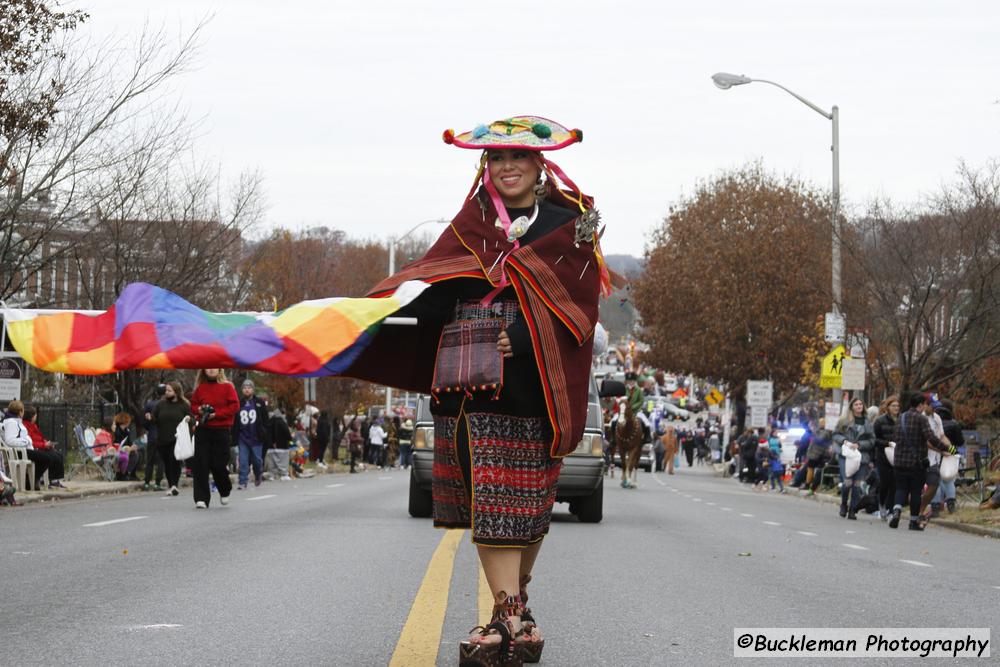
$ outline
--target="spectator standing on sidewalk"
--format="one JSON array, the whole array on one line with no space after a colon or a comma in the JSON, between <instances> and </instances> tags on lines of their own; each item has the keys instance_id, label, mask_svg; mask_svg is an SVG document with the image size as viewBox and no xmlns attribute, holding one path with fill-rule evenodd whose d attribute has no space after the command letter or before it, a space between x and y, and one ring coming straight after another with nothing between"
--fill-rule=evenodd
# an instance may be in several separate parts
<instances>
[{"instance_id":1,"label":"spectator standing on sidewalk","mask_svg":"<svg viewBox=\"0 0 1000 667\"><path fill-rule=\"evenodd\" d=\"M372 463L382 469L384 468L385 460L385 439L387 435L382 426L381 420L377 420L372 426L369 431L369 437L371 442L372 456Z\"/></svg>"},{"instance_id":2,"label":"spectator standing on sidewalk","mask_svg":"<svg viewBox=\"0 0 1000 667\"><path fill-rule=\"evenodd\" d=\"M399 432L400 454L400 464L403 470L408 469L412 466L412 453L413 421L407 418L402 424Z\"/></svg>"},{"instance_id":3,"label":"spectator standing on sidewalk","mask_svg":"<svg viewBox=\"0 0 1000 667\"><path fill-rule=\"evenodd\" d=\"M929 445L927 455L929 464L927 470L925 485L921 500L921 517L925 523L930 520L932 513L930 503L937 493L941 482L940 467L943 454L948 452L948 448L951 444L945 434L941 416L935 411L942 406L935 395L927 394L924 406L924 413L931 429L937 437L944 445L945 449L939 449L933 445Z\"/></svg>"},{"instance_id":4,"label":"spectator standing on sidewalk","mask_svg":"<svg viewBox=\"0 0 1000 667\"><path fill-rule=\"evenodd\" d=\"M364 447L364 439L361 433L361 424L358 417L354 417L351 422L347 430L347 437L350 456L350 473L357 473L356 467L358 459L363 455Z\"/></svg>"},{"instance_id":5,"label":"spectator standing on sidewalk","mask_svg":"<svg viewBox=\"0 0 1000 667\"><path fill-rule=\"evenodd\" d=\"M210 472L220 495L220 504L227 505L232 488L228 470L230 455L230 432L240 404L235 388L227 379L222 368L199 369L196 378L196 386L191 398L191 414L198 424L195 435L195 449L193 473L195 508L208 509L211 498L209 479Z\"/></svg>"},{"instance_id":6,"label":"spectator standing on sidewalk","mask_svg":"<svg viewBox=\"0 0 1000 667\"><path fill-rule=\"evenodd\" d=\"M297 416L297 420L308 441L308 460L315 462L321 460L319 453L319 445L317 436L318 422L320 411L313 403L307 402Z\"/></svg>"},{"instance_id":7,"label":"spectator standing on sidewalk","mask_svg":"<svg viewBox=\"0 0 1000 667\"><path fill-rule=\"evenodd\" d=\"M158 402L162 400L166 390L166 385L161 383L157 385L151 398L145 402L143 413L143 427L146 433L144 483L143 490L150 490L155 471L156 489L160 490L164 474L164 466L157 443L157 427L153 416L153 412Z\"/></svg>"},{"instance_id":8,"label":"spectator standing on sidewalk","mask_svg":"<svg viewBox=\"0 0 1000 667\"><path fill-rule=\"evenodd\" d=\"M248 378L241 385L242 396L238 416L234 421L232 436L238 446L238 490L245 490L248 484L251 467L253 472L255 486L261 485L263 470L263 450L267 442L269 431L267 406L265 401L255 395L255 386L252 380Z\"/></svg>"},{"instance_id":9,"label":"spectator standing on sidewalk","mask_svg":"<svg viewBox=\"0 0 1000 667\"><path fill-rule=\"evenodd\" d=\"M965 443L960 422L956 421L953 414L954 406L953 401L941 398L937 413L942 422L942 428L945 441L956 449L963 446ZM939 516L942 507L947 507L948 513L954 513L956 509L956 498L957 492L954 478L946 481L942 477L936 493L931 502L931 518Z\"/></svg>"},{"instance_id":10,"label":"spectator standing on sidewalk","mask_svg":"<svg viewBox=\"0 0 1000 667\"><path fill-rule=\"evenodd\" d=\"M860 485L869 476L875 444L875 436L872 422L868 418L864 402L861 398L855 398L850 402L848 412L840 418L833 440L838 449L838 461L842 480L840 516L855 520L861 494ZM845 474L846 459L843 448L857 449L861 455L861 463L857 471L850 477Z\"/></svg>"},{"instance_id":11,"label":"spectator standing on sidewalk","mask_svg":"<svg viewBox=\"0 0 1000 667\"><path fill-rule=\"evenodd\" d=\"M316 425L316 432L317 454L316 463L317 467L325 470L329 467L324 461L328 445L329 446L331 435L331 427L329 414L326 410L321 410L317 418Z\"/></svg>"},{"instance_id":12,"label":"spectator standing on sidewalk","mask_svg":"<svg viewBox=\"0 0 1000 667\"><path fill-rule=\"evenodd\" d=\"M283 413L276 409L269 414L270 435L270 446L267 452L267 462L266 467L272 478L276 477L282 481L290 481L289 468L289 450L293 441L293 437L287 421Z\"/></svg>"},{"instance_id":13,"label":"spectator standing on sidewalk","mask_svg":"<svg viewBox=\"0 0 1000 667\"><path fill-rule=\"evenodd\" d=\"M386 440L386 451L385 468L393 468L398 464L399 450L399 432L401 425L401 421L399 416L395 415L388 422Z\"/></svg>"},{"instance_id":14,"label":"spectator standing on sidewalk","mask_svg":"<svg viewBox=\"0 0 1000 667\"><path fill-rule=\"evenodd\" d=\"M344 438L344 424L343 417L335 415L331 419L331 436L330 440L331 454L331 461L335 462L339 461L341 440Z\"/></svg>"},{"instance_id":15,"label":"spectator standing on sidewalk","mask_svg":"<svg viewBox=\"0 0 1000 667\"><path fill-rule=\"evenodd\" d=\"M37 406L27 405L24 409L23 424L31 439L31 447L28 451L30 460L35 462L35 472L34 489L39 489L42 476L47 470L49 474L49 488L65 489L62 480L64 476L64 458L42 434L37 424L38 413Z\"/></svg>"},{"instance_id":16,"label":"spectator standing on sidewalk","mask_svg":"<svg viewBox=\"0 0 1000 667\"><path fill-rule=\"evenodd\" d=\"M823 474L827 461L831 460L831 450L833 446L833 433L825 427L825 419L820 419L814 431L807 453L807 463L808 467L806 485L809 489L807 496L814 496L822 482Z\"/></svg>"},{"instance_id":17,"label":"spectator standing on sidewalk","mask_svg":"<svg viewBox=\"0 0 1000 667\"><path fill-rule=\"evenodd\" d=\"M887 520L889 512L894 502L895 494L895 477L893 465L889 463L886 453L886 447L894 447L894 435L900 412L900 402L898 396L893 395L883 400L879 408L879 415L875 420L873 426L875 437L875 463L878 476L878 488L879 514L883 521Z\"/></svg>"},{"instance_id":18,"label":"spectator standing on sidewalk","mask_svg":"<svg viewBox=\"0 0 1000 667\"><path fill-rule=\"evenodd\" d=\"M180 381L171 381L165 385L163 397L153 409L152 418L156 425L157 436L156 441L158 451L164 466L168 489L167 495L174 497L179 495L179 483L181 468L181 463L174 455L177 428L190 413L190 405L185 397Z\"/></svg>"},{"instance_id":19,"label":"spectator standing on sidewalk","mask_svg":"<svg viewBox=\"0 0 1000 667\"><path fill-rule=\"evenodd\" d=\"M928 457L928 443L942 449L946 448L944 444L933 432L924 413L926 399L921 392L912 392L904 399L909 409L900 416L893 439L896 443L894 458L894 469L896 485L895 502L889 523L890 527L894 529L899 525L903 505L909 501L910 513L909 529L919 531L924 529L920 519L921 495L924 485L929 464Z\"/></svg>"}]
</instances>

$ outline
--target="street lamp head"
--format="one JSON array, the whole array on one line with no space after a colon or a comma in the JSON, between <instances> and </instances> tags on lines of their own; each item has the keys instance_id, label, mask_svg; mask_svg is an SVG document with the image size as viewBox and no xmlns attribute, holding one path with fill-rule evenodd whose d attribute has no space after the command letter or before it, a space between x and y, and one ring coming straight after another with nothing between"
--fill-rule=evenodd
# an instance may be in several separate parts
<instances>
[{"instance_id":1,"label":"street lamp head","mask_svg":"<svg viewBox=\"0 0 1000 667\"><path fill-rule=\"evenodd\" d=\"M720 89L727 90L733 86L746 84L752 82L752 79L743 75L737 75L729 73L721 72L715 74L711 77L715 85Z\"/></svg>"}]
</instances>

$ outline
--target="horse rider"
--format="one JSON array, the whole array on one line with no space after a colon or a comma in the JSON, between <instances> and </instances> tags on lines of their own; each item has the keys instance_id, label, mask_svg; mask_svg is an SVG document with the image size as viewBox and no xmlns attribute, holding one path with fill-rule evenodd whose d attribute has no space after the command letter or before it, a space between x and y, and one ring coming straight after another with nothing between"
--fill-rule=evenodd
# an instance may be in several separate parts
<instances>
[{"instance_id":1,"label":"horse rider","mask_svg":"<svg viewBox=\"0 0 1000 667\"><path fill-rule=\"evenodd\" d=\"M648 416L644 413L642 409L645 398L644 393L637 383L638 377L635 372L630 371L625 374L626 399L631 407L634 415L639 419L643 426L643 431L644 435L643 442L647 442L651 440L651 425ZM617 411L612 419L611 425L611 429L613 433L619 417Z\"/></svg>"}]
</instances>

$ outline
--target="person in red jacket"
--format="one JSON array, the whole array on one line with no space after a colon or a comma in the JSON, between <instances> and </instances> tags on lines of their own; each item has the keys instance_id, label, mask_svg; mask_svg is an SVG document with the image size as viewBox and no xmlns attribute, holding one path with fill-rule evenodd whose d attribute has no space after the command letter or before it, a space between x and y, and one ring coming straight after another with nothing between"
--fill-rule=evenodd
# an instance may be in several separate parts
<instances>
[{"instance_id":1,"label":"person in red jacket","mask_svg":"<svg viewBox=\"0 0 1000 667\"><path fill-rule=\"evenodd\" d=\"M193 471L194 500L197 509L207 509L210 502L209 474L210 470L220 495L220 502L226 506L232 487L228 472L228 465L230 454L230 432L239 408L239 401L234 385L229 382L221 368L199 370L196 377L196 387L190 399L192 415L197 424L195 435L195 449Z\"/></svg>"}]
</instances>

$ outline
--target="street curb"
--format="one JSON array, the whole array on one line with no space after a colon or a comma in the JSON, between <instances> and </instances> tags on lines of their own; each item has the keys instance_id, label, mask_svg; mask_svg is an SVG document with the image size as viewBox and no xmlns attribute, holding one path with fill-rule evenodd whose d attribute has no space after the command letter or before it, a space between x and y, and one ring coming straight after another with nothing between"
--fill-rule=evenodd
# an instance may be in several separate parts
<instances>
[{"instance_id":1,"label":"street curb","mask_svg":"<svg viewBox=\"0 0 1000 667\"><path fill-rule=\"evenodd\" d=\"M124 482L119 486L104 488L85 489L73 492L60 492L48 491L38 494L26 495L18 498L18 502L26 505L33 503L42 502L50 500L75 499L98 495L117 495L125 493L131 493L142 490L143 482Z\"/></svg>"},{"instance_id":2,"label":"street curb","mask_svg":"<svg viewBox=\"0 0 1000 667\"><path fill-rule=\"evenodd\" d=\"M19 503L25 505L54 500L69 500L102 495L117 495L135 493L155 493L156 491L143 492L143 482L129 481L131 482L107 482L116 486L80 490L67 493L68 492L45 491L39 494L21 495L17 499ZM330 470L315 469L316 476L322 475L343 474L342 472ZM179 488L191 487L191 479L182 476L179 482Z\"/></svg>"},{"instance_id":3,"label":"street curb","mask_svg":"<svg viewBox=\"0 0 1000 667\"><path fill-rule=\"evenodd\" d=\"M950 529L971 534L988 537L996 539L1000 539L1000 530L978 525L961 523L948 520L936 519L931 521L931 525L944 527ZM785 496L796 497L803 500L813 500L817 502L829 504L837 504L840 500L833 496L826 494L816 494L812 496L799 495L798 493L790 493Z\"/></svg>"}]
</instances>

